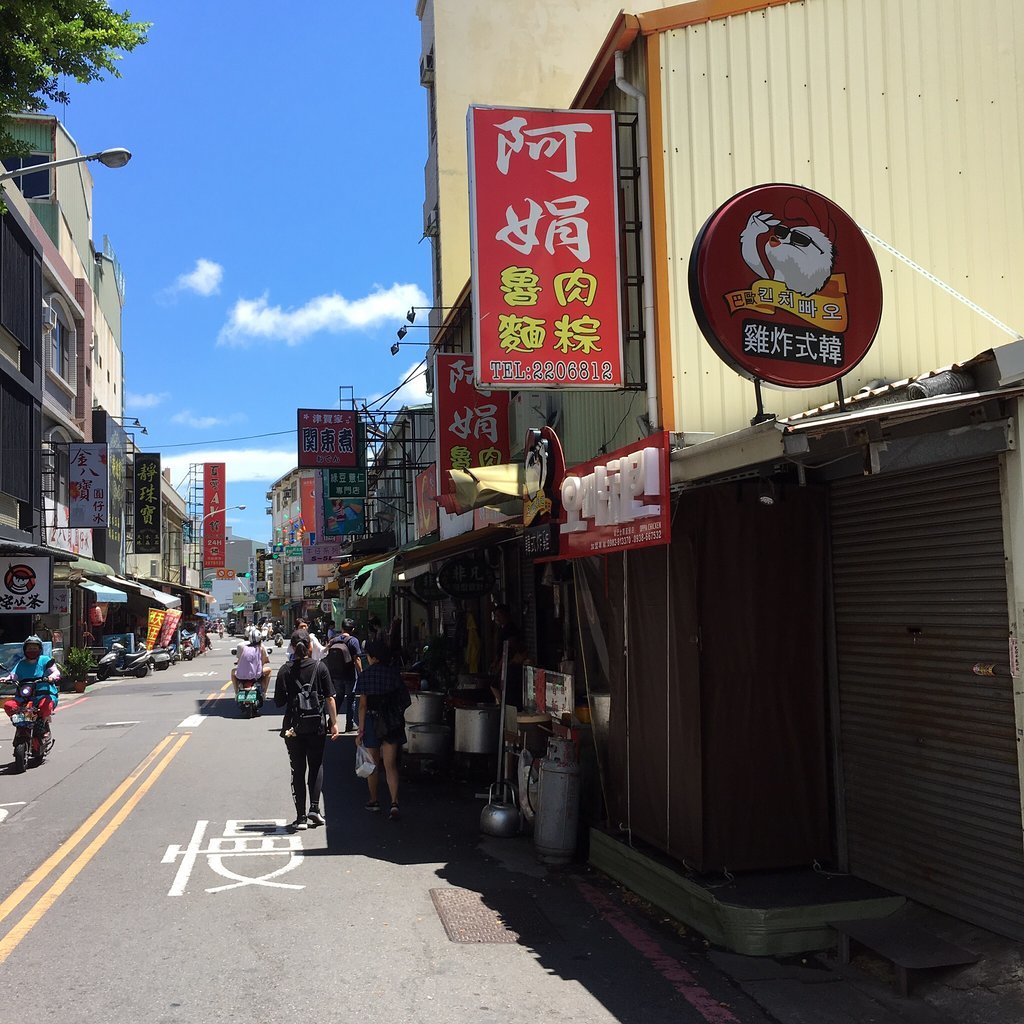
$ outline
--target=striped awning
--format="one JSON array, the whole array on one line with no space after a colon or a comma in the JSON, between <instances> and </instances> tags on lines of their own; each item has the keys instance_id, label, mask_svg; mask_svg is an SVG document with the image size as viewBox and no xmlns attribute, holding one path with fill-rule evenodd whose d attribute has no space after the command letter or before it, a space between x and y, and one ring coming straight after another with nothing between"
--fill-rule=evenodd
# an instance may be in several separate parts
<instances>
[{"instance_id":1,"label":"striped awning","mask_svg":"<svg viewBox=\"0 0 1024 1024\"><path fill-rule=\"evenodd\" d=\"M77 584L80 588L84 589L94 594L95 598L98 602L113 603L127 603L127 594L123 591L107 585L88 580L80 580Z\"/></svg>"}]
</instances>

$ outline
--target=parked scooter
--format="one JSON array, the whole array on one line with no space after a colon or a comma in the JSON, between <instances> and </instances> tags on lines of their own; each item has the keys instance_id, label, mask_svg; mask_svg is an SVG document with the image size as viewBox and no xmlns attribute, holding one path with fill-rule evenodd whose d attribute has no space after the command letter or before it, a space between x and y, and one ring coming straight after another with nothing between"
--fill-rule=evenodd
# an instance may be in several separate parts
<instances>
[{"instance_id":1,"label":"parked scooter","mask_svg":"<svg viewBox=\"0 0 1024 1024\"><path fill-rule=\"evenodd\" d=\"M149 672L152 661L151 653L144 647L134 653L128 653L123 645L119 643L114 643L110 651L101 658L95 669L98 681L102 681L113 676L135 676L143 679Z\"/></svg>"},{"instance_id":2,"label":"parked scooter","mask_svg":"<svg viewBox=\"0 0 1024 1024\"><path fill-rule=\"evenodd\" d=\"M191 661L195 657L196 651L197 639L196 634L190 633L188 631L182 630L181 656L184 661Z\"/></svg>"},{"instance_id":3,"label":"parked scooter","mask_svg":"<svg viewBox=\"0 0 1024 1024\"><path fill-rule=\"evenodd\" d=\"M155 647L150 651L153 667L155 671L162 671L168 669L171 663L171 655L168 649L164 647Z\"/></svg>"},{"instance_id":4,"label":"parked scooter","mask_svg":"<svg viewBox=\"0 0 1024 1024\"><path fill-rule=\"evenodd\" d=\"M11 717L11 722L15 729L13 745L16 770L20 772L26 770L30 762L42 764L54 743L49 720L39 717L32 700L36 680L19 681L15 692L19 703L25 702Z\"/></svg>"}]
</instances>

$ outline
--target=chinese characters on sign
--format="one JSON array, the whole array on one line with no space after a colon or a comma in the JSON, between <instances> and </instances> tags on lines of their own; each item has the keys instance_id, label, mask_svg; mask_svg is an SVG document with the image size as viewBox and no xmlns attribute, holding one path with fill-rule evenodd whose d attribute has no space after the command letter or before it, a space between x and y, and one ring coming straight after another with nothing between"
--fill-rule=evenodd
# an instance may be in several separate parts
<instances>
[{"instance_id":1,"label":"chinese characters on sign","mask_svg":"<svg viewBox=\"0 0 1024 1024\"><path fill-rule=\"evenodd\" d=\"M134 535L135 542L134 549L135 554L159 554L161 550L161 457L159 453L149 453L135 452Z\"/></svg>"},{"instance_id":2,"label":"chinese characters on sign","mask_svg":"<svg viewBox=\"0 0 1024 1024\"><path fill-rule=\"evenodd\" d=\"M612 553L629 549L670 543L670 503L668 464L668 434L660 433L566 471L560 490L563 515L560 527L559 553L562 559Z\"/></svg>"},{"instance_id":3,"label":"chinese characters on sign","mask_svg":"<svg viewBox=\"0 0 1024 1024\"><path fill-rule=\"evenodd\" d=\"M362 464L359 458L357 439L357 417L354 411L298 409L298 467L321 467L356 468Z\"/></svg>"},{"instance_id":4,"label":"chinese characters on sign","mask_svg":"<svg viewBox=\"0 0 1024 1024\"><path fill-rule=\"evenodd\" d=\"M416 475L415 486L416 540L438 530L438 508L436 499L437 491L437 473L435 467L429 467Z\"/></svg>"},{"instance_id":5,"label":"chinese characters on sign","mask_svg":"<svg viewBox=\"0 0 1024 1024\"><path fill-rule=\"evenodd\" d=\"M323 517L323 533L329 537L366 534L365 510L366 470L331 469L322 471Z\"/></svg>"},{"instance_id":6,"label":"chinese characters on sign","mask_svg":"<svg viewBox=\"0 0 1024 1024\"><path fill-rule=\"evenodd\" d=\"M52 570L51 560L47 557L26 557L18 556L0 561L0 613L49 614Z\"/></svg>"},{"instance_id":7,"label":"chinese characters on sign","mask_svg":"<svg viewBox=\"0 0 1024 1024\"><path fill-rule=\"evenodd\" d=\"M437 584L443 592L454 598L469 598L488 593L492 590L495 580L494 572L481 555L474 554L451 558L443 564L437 576Z\"/></svg>"},{"instance_id":8,"label":"chinese characters on sign","mask_svg":"<svg viewBox=\"0 0 1024 1024\"><path fill-rule=\"evenodd\" d=\"M619 267L618 200L614 111L553 111L473 106L469 112L473 311L477 379L480 385L508 388L615 388L623 384Z\"/></svg>"},{"instance_id":9,"label":"chinese characters on sign","mask_svg":"<svg viewBox=\"0 0 1024 1024\"><path fill-rule=\"evenodd\" d=\"M707 341L724 362L745 377L787 387L815 387L835 381L855 367L869 350L879 325L882 308L881 278L871 247L853 220L826 197L798 185L760 185L733 196L711 216L695 240L690 261L690 297L696 318Z\"/></svg>"},{"instance_id":10,"label":"chinese characters on sign","mask_svg":"<svg viewBox=\"0 0 1024 1024\"><path fill-rule=\"evenodd\" d=\"M69 448L69 527L74 528L106 528L108 524L109 475L108 470L108 449L106 444L84 443L70 443Z\"/></svg>"},{"instance_id":11,"label":"chinese characters on sign","mask_svg":"<svg viewBox=\"0 0 1024 1024\"><path fill-rule=\"evenodd\" d=\"M438 493L451 493L453 487L447 470L464 470L507 463L509 456L509 395L505 392L490 392L476 387L473 366L469 356L438 354L435 363L436 429L438 444Z\"/></svg>"},{"instance_id":12,"label":"chinese characters on sign","mask_svg":"<svg viewBox=\"0 0 1024 1024\"><path fill-rule=\"evenodd\" d=\"M205 568L216 568L225 566L226 541L225 504L225 471L226 467L224 463L203 463L204 486L203 521L202 527L203 543L203 564Z\"/></svg>"}]
</instances>

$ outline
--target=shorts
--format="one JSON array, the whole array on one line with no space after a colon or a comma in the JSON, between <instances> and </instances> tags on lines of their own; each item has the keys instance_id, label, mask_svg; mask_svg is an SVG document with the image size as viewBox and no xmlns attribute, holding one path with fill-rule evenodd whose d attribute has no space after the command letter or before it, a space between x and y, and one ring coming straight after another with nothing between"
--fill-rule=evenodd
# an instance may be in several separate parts
<instances>
[{"instance_id":1,"label":"shorts","mask_svg":"<svg viewBox=\"0 0 1024 1024\"><path fill-rule=\"evenodd\" d=\"M379 723L376 715L371 712L367 712L365 719L364 733L362 743L365 748L380 748L382 741L402 745L406 743L407 737L403 728L385 736L378 736L377 727Z\"/></svg>"}]
</instances>

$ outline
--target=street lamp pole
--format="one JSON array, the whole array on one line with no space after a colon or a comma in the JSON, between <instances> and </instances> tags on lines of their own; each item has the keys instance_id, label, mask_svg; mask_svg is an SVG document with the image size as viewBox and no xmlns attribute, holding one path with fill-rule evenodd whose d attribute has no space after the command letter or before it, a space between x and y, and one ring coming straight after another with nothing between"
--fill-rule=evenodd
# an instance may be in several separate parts
<instances>
[{"instance_id":1,"label":"street lamp pole","mask_svg":"<svg viewBox=\"0 0 1024 1024\"><path fill-rule=\"evenodd\" d=\"M129 150L118 147L104 150L96 153L65 158L25 167L17 170L0 173L0 182L42 171L68 165L92 161L98 161L108 167L113 168L119 168L125 166L131 159L132 155Z\"/></svg>"}]
</instances>

